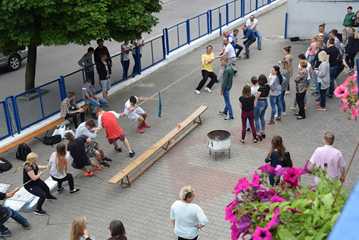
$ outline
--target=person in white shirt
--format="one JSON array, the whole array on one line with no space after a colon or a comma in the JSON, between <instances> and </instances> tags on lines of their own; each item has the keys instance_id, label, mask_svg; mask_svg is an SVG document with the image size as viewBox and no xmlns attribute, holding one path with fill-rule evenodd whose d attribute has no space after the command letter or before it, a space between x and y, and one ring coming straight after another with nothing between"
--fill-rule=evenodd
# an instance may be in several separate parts
<instances>
[{"instance_id":1,"label":"person in white shirt","mask_svg":"<svg viewBox=\"0 0 359 240\"><path fill-rule=\"evenodd\" d=\"M262 40L262 36L259 30L257 29L258 21L253 14L252 16L251 14L250 19L247 20L246 25L246 26L251 28L252 31L258 40L257 44L258 48L258 50L261 50Z\"/></svg>"},{"instance_id":2,"label":"person in white shirt","mask_svg":"<svg viewBox=\"0 0 359 240\"><path fill-rule=\"evenodd\" d=\"M134 49L133 47L132 52L132 54L135 62L135 66L134 64L132 75L136 73L138 73L138 66L140 66L140 60L142 56L142 48L145 44L145 41L141 34L141 38L133 40ZM140 47L139 48L139 53L137 53L137 48L136 46Z\"/></svg>"},{"instance_id":3,"label":"person in white shirt","mask_svg":"<svg viewBox=\"0 0 359 240\"><path fill-rule=\"evenodd\" d=\"M148 128L150 128L150 125L145 122L145 121L147 117L147 113L140 107L136 104L139 101L146 101L150 99L146 98L139 98L136 96L131 96L127 101L125 104L125 107L124 112L128 117L129 119L133 120L138 121L138 129L137 127L138 132L143 133L144 133L143 127Z\"/></svg>"},{"instance_id":4,"label":"person in white shirt","mask_svg":"<svg viewBox=\"0 0 359 240\"><path fill-rule=\"evenodd\" d=\"M235 64L236 58L236 53L231 43L230 45L228 38L224 38L223 41L223 50L214 58L216 59L220 59L224 56L228 59L228 63L229 65L230 63L234 70L234 76L237 72L237 71L233 65L234 62ZM217 76L218 83L219 81L219 80L222 76L224 72L225 67L223 66L221 66L220 70Z\"/></svg>"},{"instance_id":5,"label":"person in white shirt","mask_svg":"<svg viewBox=\"0 0 359 240\"><path fill-rule=\"evenodd\" d=\"M126 79L128 75L128 71L130 63L129 52L130 51L132 51L135 46L130 43L128 42L130 41L125 41L121 46L121 50L122 52L121 57L121 61L123 68L123 78Z\"/></svg>"},{"instance_id":6,"label":"person in white shirt","mask_svg":"<svg viewBox=\"0 0 359 240\"><path fill-rule=\"evenodd\" d=\"M174 233L178 236L178 240L197 240L200 231L204 226L208 224L208 220L201 207L196 204L192 203L195 196L194 192L194 188L190 186L186 186L181 189L179 196L180 196L181 200L177 200L172 204L170 213L170 217L172 221L174 229Z\"/></svg>"}]
</instances>

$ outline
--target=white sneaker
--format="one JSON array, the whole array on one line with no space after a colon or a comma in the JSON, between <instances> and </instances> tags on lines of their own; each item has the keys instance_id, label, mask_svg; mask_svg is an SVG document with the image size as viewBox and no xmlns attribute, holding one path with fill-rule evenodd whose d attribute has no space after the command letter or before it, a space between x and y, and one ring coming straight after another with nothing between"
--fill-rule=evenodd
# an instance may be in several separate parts
<instances>
[{"instance_id":1,"label":"white sneaker","mask_svg":"<svg viewBox=\"0 0 359 240\"><path fill-rule=\"evenodd\" d=\"M282 115L286 115L286 112L282 112Z\"/></svg>"},{"instance_id":2,"label":"white sneaker","mask_svg":"<svg viewBox=\"0 0 359 240\"><path fill-rule=\"evenodd\" d=\"M278 115L274 115L275 118L279 116Z\"/></svg>"},{"instance_id":3,"label":"white sneaker","mask_svg":"<svg viewBox=\"0 0 359 240\"><path fill-rule=\"evenodd\" d=\"M204 90L209 93L212 93L211 89L207 87L204 89Z\"/></svg>"},{"instance_id":4,"label":"white sneaker","mask_svg":"<svg viewBox=\"0 0 359 240\"><path fill-rule=\"evenodd\" d=\"M199 95L200 93L200 91L196 90L195 89L195 93Z\"/></svg>"}]
</instances>

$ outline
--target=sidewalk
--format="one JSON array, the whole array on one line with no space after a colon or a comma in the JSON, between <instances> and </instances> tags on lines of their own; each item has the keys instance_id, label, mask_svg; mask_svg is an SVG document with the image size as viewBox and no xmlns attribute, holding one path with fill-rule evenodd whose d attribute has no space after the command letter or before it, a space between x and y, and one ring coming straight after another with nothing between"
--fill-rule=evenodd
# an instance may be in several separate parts
<instances>
[{"instance_id":1,"label":"sidewalk","mask_svg":"<svg viewBox=\"0 0 359 240\"><path fill-rule=\"evenodd\" d=\"M136 123L122 117L119 122L136 154L135 158L129 158L126 150L120 153L114 151L105 138L104 132L99 133L97 140L109 158L114 159L109 169L104 169L100 172L94 171L95 175L90 178L84 176L82 172L73 169L69 165L69 172L75 176L75 187L82 190L77 194L69 194L67 186L63 193L54 195L59 198L57 202L45 202L44 208L51 216L36 216L32 213L22 213L33 227L27 231L11 220L7 224L14 236L8 239L48 239L61 240L69 238L71 223L76 216L86 216L88 220L88 232L96 239L109 239L108 224L116 218L124 223L128 239L145 240L151 239L161 240L176 239L169 216L172 203L178 198L180 188L188 184L195 188L196 196L194 202L201 205L210 222L201 232L198 239L226 240L230 238L230 224L224 221L224 209L233 199L233 189L241 177L251 178L253 171L264 164L264 159L270 148L270 139L275 135L281 135L288 150L296 166L303 165L317 147L322 146L322 135L329 130L335 134L335 147L341 150L348 165L358 139L356 122L350 121L340 112L339 99L327 99L327 111L315 111L315 97L308 95L307 120L297 121L289 107L293 104L294 92L286 96L287 108L287 115L273 125L266 125L267 138L255 145L247 133L245 145L238 142L241 134L240 112L238 102L244 84L249 83L251 76L268 75L272 67L284 57L282 48L291 44L295 72L298 64L297 55L305 52L309 42L293 42L283 39L286 3L270 12L259 17L259 29L263 36L262 51L256 50L256 43L252 44L250 59L236 61L237 73L231 93L231 100L235 121L227 122L217 112L223 109L224 102L219 93L221 85L217 84L212 88L213 93L202 92L197 96L194 91L201 78L200 65L200 57L205 51L206 45L211 44L216 55L221 50L222 36L205 45L136 83L110 96L111 105L107 110L123 112L124 104L131 95L149 97L198 68L195 72L161 93L162 101L162 118L158 118L158 101L152 100L140 105L149 115L147 122L153 126L143 134L137 133ZM197 109L201 105L210 106L202 116L203 125L198 127L135 181L129 189L107 184L109 179L139 156ZM206 134L215 129L224 129L231 132L231 159L226 152L218 154L217 162L208 152ZM18 165L22 163L15 160L16 148L1 156L11 161L14 167L11 171L0 175L0 182L13 184L11 189L22 184L22 169L14 173ZM55 149L44 145L36 139L28 143L32 150L40 155L39 164L43 165ZM356 182L359 165L356 160L353 164L344 185L346 189L351 189ZM304 176L302 180L310 185L314 183L312 177ZM343 71L337 83L342 83L347 76ZM218 73L220 64L217 59L214 65L214 71ZM267 121L270 113L269 106L265 115ZM45 179L50 175L48 171L40 178ZM293 90L294 82L291 78L291 86Z\"/></svg>"}]
</instances>

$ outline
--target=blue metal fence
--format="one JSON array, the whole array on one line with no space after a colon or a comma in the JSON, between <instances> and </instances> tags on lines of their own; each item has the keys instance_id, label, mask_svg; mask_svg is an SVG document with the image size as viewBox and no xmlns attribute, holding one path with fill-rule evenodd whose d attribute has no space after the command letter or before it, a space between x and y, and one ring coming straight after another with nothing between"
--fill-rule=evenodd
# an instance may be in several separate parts
<instances>
[{"instance_id":1,"label":"blue metal fence","mask_svg":"<svg viewBox=\"0 0 359 240\"><path fill-rule=\"evenodd\" d=\"M133 55L130 59L130 64L128 72L129 76L125 76L122 57L124 53L119 53L111 57L112 61L112 85L117 84L159 63L165 59L168 54L188 44L209 34L218 29L222 32L222 27L256 10L273 2L273 0L234 0L172 26L168 28L163 29L163 34L148 41L142 49L142 55ZM60 78L15 96L9 96L5 100L0 102L0 140L21 132L22 130L31 126L59 112L61 101L66 98L67 92L74 92L77 97L76 102L82 101L82 87L85 82L85 70L82 69L66 75L60 77ZM95 88L99 92L101 88L100 83L95 81ZM134 69L134 57L138 62L137 69ZM97 75L95 72L95 79L98 79ZM136 47L137 53L140 47Z\"/></svg>"}]
</instances>

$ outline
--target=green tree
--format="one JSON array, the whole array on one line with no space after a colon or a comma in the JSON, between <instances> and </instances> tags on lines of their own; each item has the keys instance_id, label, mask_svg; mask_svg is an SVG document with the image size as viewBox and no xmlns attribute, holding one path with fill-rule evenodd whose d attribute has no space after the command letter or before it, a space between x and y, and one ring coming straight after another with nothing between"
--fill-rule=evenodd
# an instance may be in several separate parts
<instances>
[{"instance_id":1,"label":"green tree","mask_svg":"<svg viewBox=\"0 0 359 240\"><path fill-rule=\"evenodd\" d=\"M152 27L158 23L158 19L151 14L161 10L160 0L39 0L2 0L0 4L0 49L5 55L23 49L26 45L28 48L28 57L25 78L25 91L35 87L35 78L37 51L37 47L41 45L48 46L58 46L73 43L81 45L88 45L90 41L98 38L111 39L119 41L134 39L140 36L140 32L150 32Z\"/></svg>"}]
</instances>

